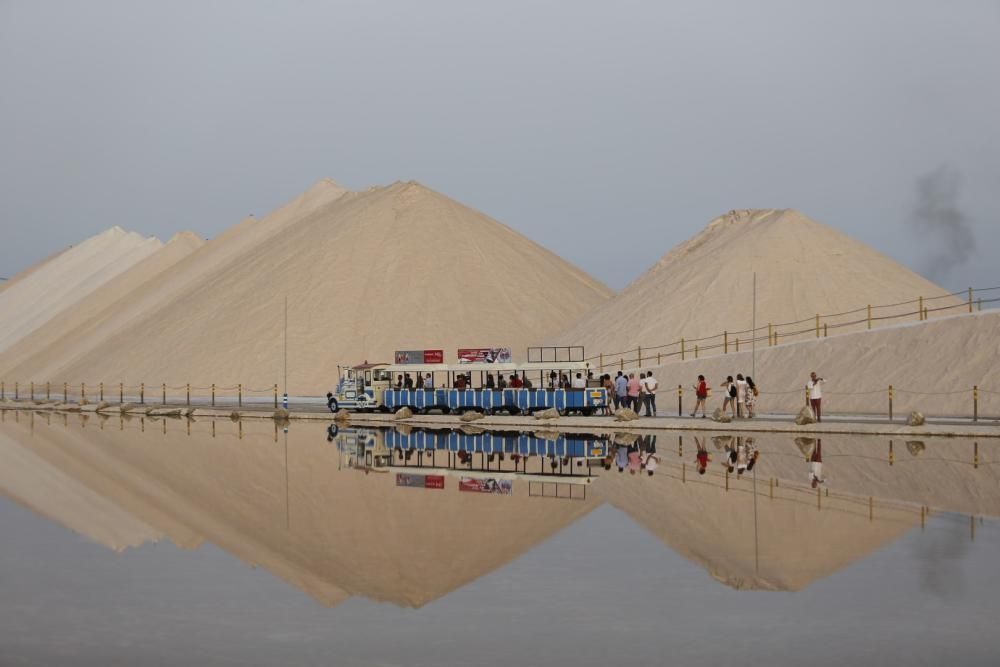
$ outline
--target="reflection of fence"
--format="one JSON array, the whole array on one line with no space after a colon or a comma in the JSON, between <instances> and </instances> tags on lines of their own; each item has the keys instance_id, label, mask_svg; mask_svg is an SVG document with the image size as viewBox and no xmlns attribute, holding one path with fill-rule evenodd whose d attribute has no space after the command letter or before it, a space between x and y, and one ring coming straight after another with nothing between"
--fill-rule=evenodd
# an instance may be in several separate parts
<instances>
[{"instance_id":1,"label":"reflection of fence","mask_svg":"<svg viewBox=\"0 0 1000 667\"><path fill-rule=\"evenodd\" d=\"M1000 287L970 288L964 291L927 298L922 297L894 304L868 305L842 313L822 314L791 322L767 323L752 329L727 331L699 338L685 338L669 343L615 352L602 352L585 360L595 362L600 371L638 367L674 361L746 351L755 344L770 347L798 340L823 338L833 334L872 329L879 326L907 321L927 321L931 316L952 315L981 311L984 304L1000 303Z\"/></svg>"}]
</instances>

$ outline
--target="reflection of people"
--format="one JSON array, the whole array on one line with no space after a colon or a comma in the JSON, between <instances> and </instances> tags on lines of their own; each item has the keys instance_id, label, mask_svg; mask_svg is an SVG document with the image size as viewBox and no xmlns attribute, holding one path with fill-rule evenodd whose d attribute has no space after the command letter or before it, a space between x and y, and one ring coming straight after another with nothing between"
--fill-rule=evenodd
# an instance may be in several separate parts
<instances>
[{"instance_id":1,"label":"reflection of people","mask_svg":"<svg viewBox=\"0 0 1000 667\"><path fill-rule=\"evenodd\" d=\"M820 484L825 482L822 471L822 462L821 439L817 439L815 446L810 457L810 465L809 478L812 488L816 488Z\"/></svg>"},{"instance_id":2,"label":"reflection of people","mask_svg":"<svg viewBox=\"0 0 1000 667\"><path fill-rule=\"evenodd\" d=\"M615 463L618 468L619 472L623 472L625 467L628 465L628 451L626 447L622 445L617 445L615 453Z\"/></svg>"},{"instance_id":3,"label":"reflection of people","mask_svg":"<svg viewBox=\"0 0 1000 667\"><path fill-rule=\"evenodd\" d=\"M645 463L645 468L649 476L653 475L659 463L659 457L652 453L647 456Z\"/></svg>"},{"instance_id":4,"label":"reflection of people","mask_svg":"<svg viewBox=\"0 0 1000 667\"><path fill-rule=\"evenodd\" d=\"M641 459L638 444L632 444L627 447L628 466L630 470L630 474L634 475L641 469Z\"/></svg>"},{"instance_id":5,"label":"reflection of people","mask_svg":"<svg viewBox=\"0 0 1000 667\"><path fill-rule=\"evenodd\" d=\"M697 448L696 465L699 474L704 475L706 472L708 464L711 458L705 444L703 437L695 436L695 441Z\"/></svg>"},{"instance_id":6,"label":"reflection of people","mask_svg":"<svg viewBox=\"0 0 1000 667\"><path fill-rule=\"evenodd\" d=\"M817 423L821 421L821 412L822 386L825 382L825 379L817 376L816 372L811 372L810 379L806 385L810 405L814 414Z\"/></svg>"}]
</instances>

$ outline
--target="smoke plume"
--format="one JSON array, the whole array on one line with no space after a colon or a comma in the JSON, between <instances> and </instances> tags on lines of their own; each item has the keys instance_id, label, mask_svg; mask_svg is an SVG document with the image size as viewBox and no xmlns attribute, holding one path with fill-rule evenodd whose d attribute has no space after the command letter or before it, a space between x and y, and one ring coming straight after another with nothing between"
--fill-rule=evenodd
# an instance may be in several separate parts
<instances>
[{"instance_id":1,"label":"smoke plume","mask_svg":"<svg viewBox=\"0 0 1000 667\"><path fill-rule=\"evenodd\" d=\"M968 216L960 210L958 202L962 184L961 174L953 167L943 165L933 171L919 178L917 182L917 199L912 218L913 225L932 248L922 268L922 272L929 278L939 283L948 278L954 269L963 265L972 257L976 246L976 239Z\"/></svg>"}]
</instances>

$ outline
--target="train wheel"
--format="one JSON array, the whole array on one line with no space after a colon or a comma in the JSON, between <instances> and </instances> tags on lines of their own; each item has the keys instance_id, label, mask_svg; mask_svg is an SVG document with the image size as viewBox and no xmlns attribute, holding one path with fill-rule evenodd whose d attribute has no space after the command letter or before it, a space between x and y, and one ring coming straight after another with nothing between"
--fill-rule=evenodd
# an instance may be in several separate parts
<instances>
[{"instance_id":1,"label":"train wheel","mask_svg":"<svg viewBox=\"0 0 1000 667\"><path fill-rule=\"evenodd\" d=\"M339 409L339 405L336 398L331 397L328 401L328 408L332 413L336 413Z\"/></svg>"}]
</instances>

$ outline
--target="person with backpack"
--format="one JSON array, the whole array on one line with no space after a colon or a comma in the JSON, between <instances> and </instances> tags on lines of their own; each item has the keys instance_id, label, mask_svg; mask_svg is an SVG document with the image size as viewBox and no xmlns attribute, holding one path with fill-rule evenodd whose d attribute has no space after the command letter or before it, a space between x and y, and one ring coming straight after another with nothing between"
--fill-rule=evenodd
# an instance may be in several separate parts
<instances>
[{"instance_id":1,"label":"person with backpack","mask_svg":"<svg viewBox=\"0 0 1000 667\"><path fill-rule=\"evenodd\" d=\"M736 419L736 408L737 388L732 376L727 376L726 381L719 386L724 390L724 400L722 408L722 412L725 413L728 407L731 411L732 417Z\"/></svg>"},{"instance_id":2,"label":"person with backpack","mask_svg":"<svg viewBox=\"0 0 1000 667\"><path fill-rule=\"evenodd\" d=\"M702 418L706 418L706 403L709 396L709 388L707 385L704 375L698 375L697 381L694 386L696 399L696 404L693 411L690 415L692 417L696 417L697 410L699 406L702 408Z\"/></svg>"}]
</instances>

